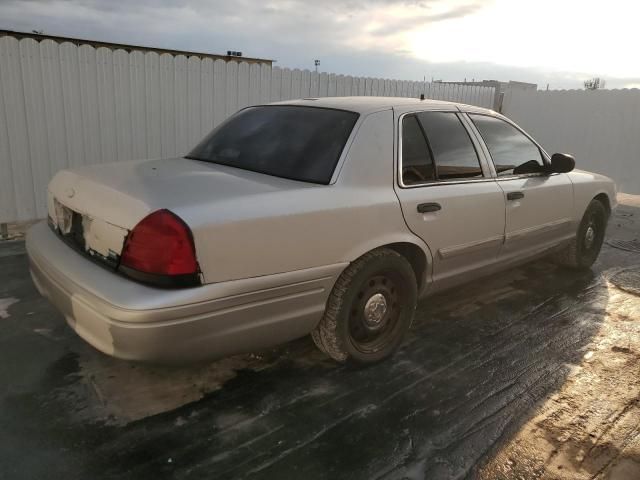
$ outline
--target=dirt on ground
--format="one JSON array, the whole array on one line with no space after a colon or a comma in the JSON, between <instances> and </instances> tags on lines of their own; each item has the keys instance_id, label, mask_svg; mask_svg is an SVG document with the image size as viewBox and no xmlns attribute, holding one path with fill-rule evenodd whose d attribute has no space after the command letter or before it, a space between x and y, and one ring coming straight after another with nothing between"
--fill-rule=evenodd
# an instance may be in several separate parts
<instances>
[{"instance_id":1,"label":"dirt on ground","mask_svg":"<svg viewBox=\"0 0 640 480\"><path fill-rule=\"evenodd\" d=\"M640 257L630 258L635 265L614 268L604 273L601 279L607 291L605 305L599 304L598 295L587 300L590 308L605 307L606 313L597 333L588 345L580 363L573 366L562 388L540 404L532 418L524 423L515 436L508 440L479 472L479 478L488 480L509 479L554 479L571 480L594 479L629 480L640 479L640 264ZM622 211L612 221L608 244L635 253L640 253L639 232L625 231L626 224L633 223L634 214ZM640 207L640 197L622 194L618 198L622 205Z\"/></svg>"},{"instance_id":2,"label":"dirt on ground","mask_svg":"<svg viewBox=\"0 0 640 480\"><path fill-rule=\"evenodd\" d=\"M540 405L533 417L522 426L517 434L483 467L478 477L484 479L558 479L575 480L601 478L621 480L640 479L640 404L640 337L639 298L629 290L618 288L626 285L627 277L639 275L640 269L618 271L605 279L608 296L604 320L578 365L574 365L561 390L554 394Z\"/></svg>"}]
</instances>

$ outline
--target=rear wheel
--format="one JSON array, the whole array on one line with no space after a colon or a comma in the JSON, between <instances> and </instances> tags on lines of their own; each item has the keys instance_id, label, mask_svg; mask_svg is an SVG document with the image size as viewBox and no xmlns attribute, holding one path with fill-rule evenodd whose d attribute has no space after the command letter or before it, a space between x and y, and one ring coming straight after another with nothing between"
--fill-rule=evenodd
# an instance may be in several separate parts
<instances>
[{"instance_id":1,"label":"rear wheel","mask_svg":"<svg viewBox=\"0 0 640 480\"><path fill-rule=\"evenodd\" d=\"M603 244L608 216L605 206L599 200L592 200L588 206L578 228L577 235L565 249L559 252L554 255L554 260L561 265L577 269L588 269L596 260Z\"/></svg>"},{"instance_id":2,"label":"rear wheel","mask_svg":"<svg viewBox=\"0 0 640 480\"><path fill-rule=\"evenodd\" d=\"M318 347L336 361L343 362L350 360L360 363L374 363L392 354L399 346L412 321L417 301L417 284L414 272L406 258L393 250L382 248L368 253L351 264L339 277L330 295L324 316L312 334L312 338Z\"/></svg>"}]
</instances>

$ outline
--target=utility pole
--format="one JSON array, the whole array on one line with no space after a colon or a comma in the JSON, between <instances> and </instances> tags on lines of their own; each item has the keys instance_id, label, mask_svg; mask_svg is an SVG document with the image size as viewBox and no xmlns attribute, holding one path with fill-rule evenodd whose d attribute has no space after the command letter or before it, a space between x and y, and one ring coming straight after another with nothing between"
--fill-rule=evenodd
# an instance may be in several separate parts
<instances>
[{"instance_id":1,"label":"utility pole","mask_svg":"<svg viewBox=\"0 0 640 480\"><path fill-rule=\"evenodd\" d=\"M319 59L315 59L314 61L315 69L315 73L318 73L318 68L320 64L320 60Z\"/></svg>"}]
</instances>

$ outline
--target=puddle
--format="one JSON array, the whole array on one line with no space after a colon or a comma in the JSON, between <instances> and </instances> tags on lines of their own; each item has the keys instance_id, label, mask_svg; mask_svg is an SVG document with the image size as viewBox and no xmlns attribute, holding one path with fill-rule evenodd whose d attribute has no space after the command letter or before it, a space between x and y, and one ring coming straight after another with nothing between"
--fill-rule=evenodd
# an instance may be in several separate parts
<instances>
[{"instance_id":1,"label":"puddle","mask_svg":"<svg viewBox=\"0 0 640 480\"><path fill-rule=\"evenodd\" d=\"M1 298L0 301L0 319L6 319L10 317L8 310L10 306L18 302L19 301L18 299L13 297L8 297L10 298Z\"/></svg>"},{"instance_id":2,"label":"puddle","mask_svg":"<svg viewBox=\"0 0 640 480\"><path fill-rule=\"evenodd\" d=\"M634 267L626 268L618 272L611 276L610 281L618 288L632 294L640 296L640 266L636 266Z\"/></svg>"},{"instance_id":3,"label":"puddle","mask_svg":"<svg viewBox=\"0 0 640 480\"><path fill-rule=\"evenodd\" d=\"M73 374L77 380L55 392L56 397L69 401L70 397L76 407L75 416L79 421L99 422L111 425L125 425L131 422L173 410L201 399L205 396L223 387L225 383L235 377L238 371L250 369L259 370L268 366L272 363L256 355L246 355L231 357L208 363L178 367L148 365L122 361L97 353L87 346L78 355L79 372Z\"/></svg>"}]
</instances>

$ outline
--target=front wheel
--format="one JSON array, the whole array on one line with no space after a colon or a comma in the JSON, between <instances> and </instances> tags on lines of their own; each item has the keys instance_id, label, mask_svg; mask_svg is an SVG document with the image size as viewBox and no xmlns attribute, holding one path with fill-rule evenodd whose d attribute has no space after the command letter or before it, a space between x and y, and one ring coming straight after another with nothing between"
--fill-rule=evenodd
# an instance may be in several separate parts
<instances>
[{"instance_id":1,"label":"front wheel","mask_svg":"<svg viewBox=\"0 0 640 480\"><path fill-rule=\"evenodd\" d=\"M417 300L417 284L415 274L407 259L394 250L382 248L367 253L351 264L339 277L330 295L324 316L311 335L317 347L335 360L341 362L349 360L363 364L377 362L392 354L399 346L413 319Z\"/></svg>"},{"instance_id":2,"label":"front wheel","mask_svg":"<svg viewBox=\"0 0 640 480\"><path fill-rule=\"evenodd\" d=\"M576 269L588 269L596 260L603 244L608 217L607 211L604 205L599 200L592 200L588 206L578 228L576 236L566 248L555 254L554 260L561 265Z\"/></svg>"}]
</instances>

